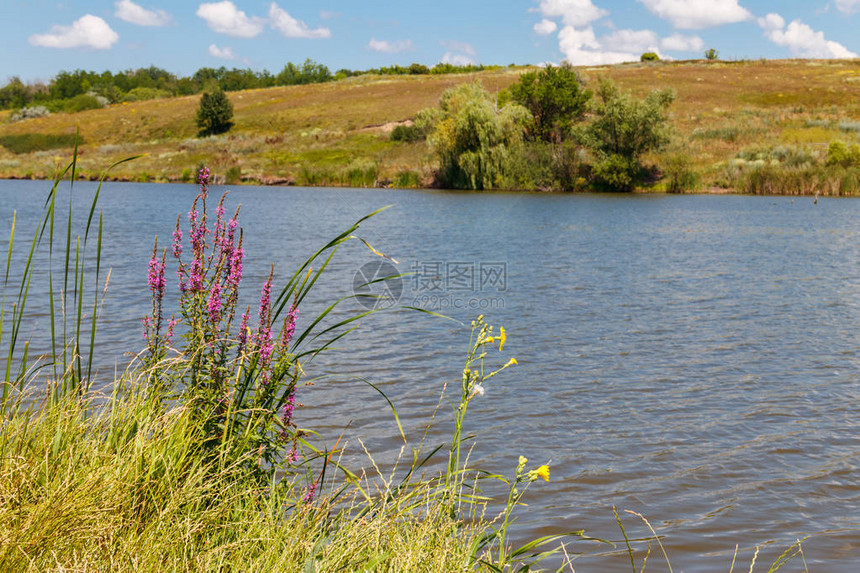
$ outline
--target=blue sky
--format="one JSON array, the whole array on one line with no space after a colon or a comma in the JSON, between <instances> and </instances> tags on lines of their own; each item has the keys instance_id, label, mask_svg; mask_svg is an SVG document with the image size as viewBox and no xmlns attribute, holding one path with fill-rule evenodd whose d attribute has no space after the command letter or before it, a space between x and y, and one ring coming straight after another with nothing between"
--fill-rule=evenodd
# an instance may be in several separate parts
<instances>
[{"instance_id":1,"label":"blue sky","mask_svg":"<svg viewBox=\"0 0 860 573\"><path fill-rule=\"evenodd\" d=\"M813 57L818 58L853 58L860 52L860 0L435 0L431 2L325 0L321 2L286 0L179 1L157 0L1 0L0 15L0 85L15 75L26 81L47 80L61 70L115 71L154 65L185 76L202 67L246 67L278 73L288 61L299 63L309 57L334 69L359 69L416 62L431 66L438 62L498 64L535 64L568 60L575 64L590 65L637 59L643 51L656 51L664 57L679 59L700 58L706 48L716 48L724 59Z\"/></svg>"}]
</instances>

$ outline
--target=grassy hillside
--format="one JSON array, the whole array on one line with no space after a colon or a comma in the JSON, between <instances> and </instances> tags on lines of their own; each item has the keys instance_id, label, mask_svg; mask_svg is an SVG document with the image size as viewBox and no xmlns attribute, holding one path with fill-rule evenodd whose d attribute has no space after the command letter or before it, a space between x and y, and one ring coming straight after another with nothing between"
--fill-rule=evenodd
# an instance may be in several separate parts
<instances>
[{"instance_id":1,"label":"grassy hillside","mask_svg":"<svg viewBox=\"0 0 860 573\"><path fill-rule=\"evenodd\" d=\"M235 109L235 127L227 134L209 138L196 138L195 113L200 96L129 103L91 111L6 123L10 112L0 112L0 177L48 177L69 157L68 136L79 129L83 140L80 163L84 177L93 177L114 161L137 154L148 154L113 171L114 178L147 181L183 180L202 161L230 182L371 185L378 181L402 185L429 184L433 160L424 143L391 143L389 133L394 124L411 119L423 108L435 105L446 88L477 79L492 91L511 85L525 68L510 68L471 75L431 76L365 76L328 83L229 93ZM691 62L632 64L580 69L588 83L603 74L639 95L660 87L674 87L678 97L671 110L676 133L672 146L648 160L663 168L680 164L696 173L700 190L734 187L733 173L746 162L777 161L784 156L823 158L831 141L860 141L860 61L793 61Z\"/></svg>"}]
</instances>

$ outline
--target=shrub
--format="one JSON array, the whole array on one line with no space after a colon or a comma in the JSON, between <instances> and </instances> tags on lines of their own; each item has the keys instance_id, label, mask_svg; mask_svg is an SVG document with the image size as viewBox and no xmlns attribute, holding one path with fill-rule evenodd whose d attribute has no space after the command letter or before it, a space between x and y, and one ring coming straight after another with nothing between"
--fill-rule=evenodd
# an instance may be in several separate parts
<instances>
[{"instance_id":1,"label":"shrub","mask_svg":"<svg viewBox=\"0 0 860 573\"><path fill-rule=\"evenodd\" d=\"M545 141L563 141L569 137L572 126L583 117L592 93L583 89L583 81L575 70L570 65L563 65L559 67L548 66L539 72L529 72L521 75L517 83L511 87L510 93L513 100L528 109L532 116L531 134L533 138Z\"/></svg>"},{"instance_id":2,"label":"shrub","mask_svg":"<svg viewBox=\"0 0 860 573\"><path fill-rule=\"evenodd\" d=\"M826 166L860 167L860 145L855 144L847 145L840 141L834 141L829 144L826 160Z\"/></svg>"},{"instance_id":3,"label":"shrub","mask_svg":"<svg viewBox=\"0 0 860 573\"><path fill-rule=\"evenodd\" d=\"M716 49L712 48L708 48L704 53L705 58L710 61L713 61L718 59L719 57L719 53Z\"/></svg>"},{"instance_id":4,"label":"shrub","mask_svg":"<svg viewBox=\"0 0 860 573\"><path fill-rule=\"evenodd\" d=\"M598 185L612 191L631 191L638 173L639 165L628 157L613 153L604 157L595 164L593 168L593 175L595 180Z\"/></svg>"},{"instance_id":5,"label":"shrub","mask_svg":"<svg viewBox=\"0 0 860 573\"><path fill-rule=\"evenodd\" d=\"M235 166L228 168L225 174L225 183L231 185L239 183L241 179L242 170L240 166Z\"/></svg>"},{"instance_id":6,"label":"shrub","mask_svg":"<svg viewBox=\"0 0 860 573\"><path fill-rule=\"evenodd\" d=\"M430 73L430 68L424 64L414 63L409 66L409 74L414 75L424 75Z\"/></svg>"},{"instance_id":7,"label":"shrub","mask_svg":"<svg viewBox=\"0 0 860 573\"><path fill-rule=\"evenodd\" d=\"M666 180L666 190L670 193L682 193L695 190L699 183L699 177L695 170L690 166L690 158L685 154L676 154L669 157L665 165L664 176Z\"/></svg>"},{"instance_id":8,"label":"shrub","mask_svg":"<svg viewBox=\"0 0 860 573\"><path fill-rule=\"evenodd\" d=\"M26 107L18 110L10 116L10 122L15 122L27 119L31 119L50 116L50 112L46 107L41 105L39 106Z\"/></svg>"},{"instance_id":9,"label":"shrub","mask_svg":"<svg viewBox=\"0 0 860 573\"><path fill-rule=\"evenodd\" d=\"M453 188L486 189L505 187L509 183L510 161L522 144L523 127L530 118L529 112L520 105L509 105L497 111L494 98L477 82L457 86L446 91L443 95L438 112L424 113L420 123L425 126L427 121L433 121L435 129L429 139L430 144L440 160L439 183Z\"/></svg>"},{"instance_id":10,"label":"shrub","mask_svg":"<svg viewBox=\"0 0 860 573\"><path fill-rule=\"evenodd\" d=\"M106 98L105 98L88 94L81 94L63 102L63 108L66 113L73 113L95 109L100 109L106 106L108 102Z\"/></svg>"},{"instance_id":11,"label":"shrub","mask_svg":"<svg viewBox=\"0 0 860 573\"><path fill-rule=\"evenodd\" d=\"M636 100L628 93L623 92L609 80L601 79L596 99L592 107L595 118L583 131L582 140L598 154L598 160L594 172L600 183L614 189L621 190L630 189L634 179L641 170L639 159L645 152L660 151L669 141L671 132L666 111L675 98L673 90L653 90L642 100Z\"/></svg>"},{"instance_id":12,"label":"shrub","mask_svg":"<svg viewBox=\"0 0 860 573\"><path fill-rule=\"evenodd\" d=\"M660 61L660 58L658 54L654 52L646 52L641 55L640 60L642 62Z\"/></svg>"},{"instance_id":13,"label":"shrub","mask_svg":"<svg viewBox=\"0 0 860 573\"><path fill-rule=\"evenodd\" d=\"M392 131L390 137L391 141L412 143L426 139L426 132L421 127L414 124L409 125L405 124L397 125Z\"/></svg>"},{"instance_id":14,"label":"shrub","mask_svg":"<svg viewBox=\"0 0 860 573\"><path fill-rule=\"evenodd\" d=\"M197 113L197 125L200 129L200 135L213 135L226 132L232 127L233 106L226 94L219 88L215 88L202 94Z\"/></svg>"},{"instance_id":15,"label":"shrub","mask_svg":"<svg viewBox=\"0 0 860 573\"><path fill-rule=\"evenodd\" d=\"M173 96L170 92L166 90L148 87L138 87L131 90L123 97L123 101L130 102L142 101L163 98L167 98Z\"/></svg>"}]
</instances>

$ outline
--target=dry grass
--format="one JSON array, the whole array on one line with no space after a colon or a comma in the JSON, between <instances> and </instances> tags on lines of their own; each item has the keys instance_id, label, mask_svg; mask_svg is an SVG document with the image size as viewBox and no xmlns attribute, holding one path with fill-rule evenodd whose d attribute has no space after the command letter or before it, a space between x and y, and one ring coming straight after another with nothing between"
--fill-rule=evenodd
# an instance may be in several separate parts
<instances>
[{"instance_id":1,"label":"dry grass","mask_svg":"<svg viewBox=\"0 0 860 573\"><path fill-rule=\"evenodd\" d=\"M375 164L379 180L395 180L402 171L425 177L432 159L423 144L391 143L384 125L413 118L422 109L436 104L445 88L478 79L492 91L511 85L526 68L511 68L468 75L432 76L365 76L324 84L285 87L230 93L235 109L235 126L228 135L197 140L194 120L198 96L115 105L106 109L0 124L0 136L30 133L70 133L79 128L86 141L79 160L85 177L95 177L103 166L133 154L149 154L120 168L113 176L123 179L164 181L181 179L182 172L206 161L218 175L240 166L243 180L253 182L299 182L350 183L343 178L352 163ZM676 132L674 147L651 159L659 165L682 149L705 188L716 184L725 165L744 149L793 145L823 152L831 140L855 141L859 133L839 128L860 121L860 61L758 61L733 62L668 62L580 68L585 79L591 82L603 74L639 95L659 87L674 87L678 96L671 113ZM0 177L50 177L69 150L55 150L16 155L0 147Z\"/></svg>"}]
</instances>

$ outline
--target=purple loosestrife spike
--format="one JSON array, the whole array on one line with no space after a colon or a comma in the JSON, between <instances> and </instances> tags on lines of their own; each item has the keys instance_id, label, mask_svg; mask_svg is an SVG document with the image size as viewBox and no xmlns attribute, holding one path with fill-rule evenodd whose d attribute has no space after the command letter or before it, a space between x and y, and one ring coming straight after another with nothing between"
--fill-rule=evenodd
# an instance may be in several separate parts
<instances>
[{"instance_id":1,"label":"purple loosestrife spike","mask_svg":"<svg viewBox=\"0 0 860 573\"><path fill-rule=\"evenodd\" d=\"M177 217L177 221L175 230L173 232L173 254L176 259L180 259L182 252L182 243L181 243L183 234L180 228L180 217Z\"/></svg>"},{"instance_id":2,"label":"purple loosestrife spike","mask_svg":"<svg viewBox=\"0 0 860 573\"><path fill-rule=\"evenodd\" d=\"M256 342L259 349L260 358L259 359L260 369L262 373L262 381L265 385L269 380L269 373L268 368L270 361L273 348L271 332L271 319L270 315L271 305L270 297L273 272L273 265L269 277L262 288L259 312L259 323Z\"/></svg>"},{"instance_id":3,"label":"purple loosestrife spike","mask_svg":"<svg viewBox=\"0 0 860 573\"><path fill-rule=\"evenodd\" d=\"M201 188L200 194L205 198L208 193L208 188L210 177L210 172L209 168L204 166L198 173L198 182Z\"/></svg>"},{"instance_id":4,"label":"purple loosestrife spike","mask_svg":"<svg viewBox=\"0 0 860 573\"><path fill-rule=\"evenodd\" d=\"M171 317L168 321L168 330L165 337L165 343L169 344L174 334L174 329L178 321L176 320L174 315L171 315Z\"/></svg>"},{"instance_id":5,"label":"purple loosestrife spike","mask_svg":"<svg viewBox=\"0 0 860 573\"><path fill-rule=\"evenodd\" d=\"M248 321L250 317L250 305L244 313L243 313L238 335L237 338L239 345L238 351L241 355L241 353L248 341L248 335L247 337L248 327Z\"/></svg>"},{"instance_id":6,"label":"purple loosestrife spike","mask_svg":"<svg viewBox=\"0 0 860 573\"><path fill-rule=\"evenodd\" d=\"M307 491L303 499L303 503L309 503L313 502L316 496L317 483L313 482L308 486Z\"/></svg>"},{"instance_id":7,"label":"purple loosestrife spike","mask_svg":"<svg viewBox=\"0 0 860 573\"><path fill-rule=\"evenodd\" d=\"M288 350L289 344L293 337L296 325L296 321L299 311L294 302L290 307L287 316L284 321L284 326L280 343L281 349L285 352Z\"/></svg>"},{"instance_id":8,"label":"purple loosestrife spike","mask_svg":"<svg viewBox=\"0 0 860 573\"><path fill-rule=\"evenodd\" d=\"M212 285L209 298L207 304L207 309L211 323L215 324L219 322L221 317L221 285L216 280Z\"/></svg>"},{"instance_id":9,"label":"purple loosestrife spike","mask_svg":"<svg viewBox=\"0 0 860 573\"><path fill-rule=\"evenodd\" d=\"M293 463L298 460L298 452L296 448L294 447L293 446L288 454L287 459L288 464L289 463Z\"/></svg>"}]
</instances>

